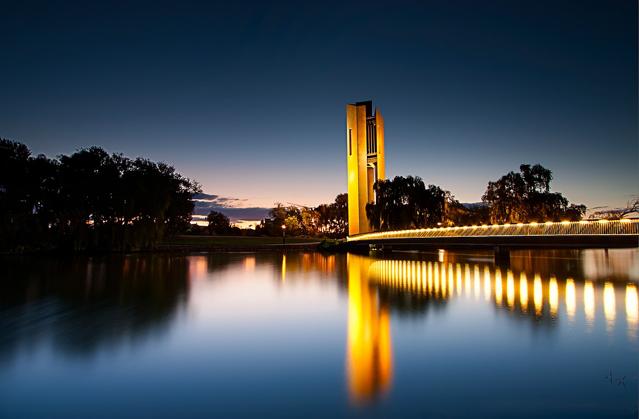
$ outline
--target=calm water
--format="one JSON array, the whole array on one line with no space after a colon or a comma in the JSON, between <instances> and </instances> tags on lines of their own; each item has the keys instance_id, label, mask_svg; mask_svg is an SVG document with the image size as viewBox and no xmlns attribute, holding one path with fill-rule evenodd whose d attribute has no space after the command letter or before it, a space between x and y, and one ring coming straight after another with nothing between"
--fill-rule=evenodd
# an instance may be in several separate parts
<instances>
[{"instance_id":1,"label":"calm water","mask_svg":"<svg viewBox=\"0 0 639 419\"><path fill-rule=\"evenodd\" d=\"M542 251L513 253L510 267L495 267L489 255L440 252L428 254L399 253L375 258L352 255L325 255L317 253L259 254L141 255L63 260L41 258L3 259L0 270L0 416L44 418L237 417L543 417L637 417L639 353L639 251L635 250Z\"/></svg>"}]
</instances>

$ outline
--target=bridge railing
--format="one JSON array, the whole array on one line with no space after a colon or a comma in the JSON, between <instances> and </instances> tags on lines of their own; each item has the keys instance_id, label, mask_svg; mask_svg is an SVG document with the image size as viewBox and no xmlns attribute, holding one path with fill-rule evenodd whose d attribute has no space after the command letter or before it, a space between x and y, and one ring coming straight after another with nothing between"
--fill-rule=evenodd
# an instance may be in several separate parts
<instances>
[{"instance_id":1,"label":"bridge railing","mask_svg":"<svg viewBox=\"0 0 639 419\"><path fill-rule=\"evenodd\" d=\"M623 219L621 220L603 220L593 221L529 223L525 224L484 225L455 227L446 227L390 231L366 233L348 237L347 241L362 241L387 239L422 238L463 237L525 236L562 236L585 235L639 235L639 220Z\"/></svg>"}]
</instances>

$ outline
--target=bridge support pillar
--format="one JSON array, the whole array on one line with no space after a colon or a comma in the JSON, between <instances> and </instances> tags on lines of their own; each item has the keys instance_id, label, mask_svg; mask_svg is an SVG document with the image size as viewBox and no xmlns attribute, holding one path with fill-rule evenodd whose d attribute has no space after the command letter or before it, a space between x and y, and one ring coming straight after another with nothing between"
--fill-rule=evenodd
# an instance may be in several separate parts
<instances>
[{"instance_id":1,"label":"bridge support pillar","mask_svg":"<svg viewBox=\"0 0 639 419\"><path fill-rule=\"evenodd\" d=\"M510 254L509 249L503 246L494 246L494 256L495 264L499 266L506 267L510 267Z\"/></svg>"}]
</instances>

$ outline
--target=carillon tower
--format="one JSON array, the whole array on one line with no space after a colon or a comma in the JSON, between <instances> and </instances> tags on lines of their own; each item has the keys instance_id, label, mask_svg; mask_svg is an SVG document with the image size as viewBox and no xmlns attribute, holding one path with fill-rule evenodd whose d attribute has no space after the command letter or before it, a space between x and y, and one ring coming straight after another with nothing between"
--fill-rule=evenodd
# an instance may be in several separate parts
<instances>
[{"instance_id":1,"label":"carillon tower","mask_svg":"<svg viewBox=\"0 0 639 419\"><path fill-rule=\"evenodd\" d=\"M373 114L372 101L365 101L352 104L348 104L346 108L347 163L348 173L348 211L349 235L364 233L371 231L366 214L366 204L375 202L375 197L373 186L376 181L385 179L384 130L384 121L378 107Z\"/></svg>"}]
</instances>

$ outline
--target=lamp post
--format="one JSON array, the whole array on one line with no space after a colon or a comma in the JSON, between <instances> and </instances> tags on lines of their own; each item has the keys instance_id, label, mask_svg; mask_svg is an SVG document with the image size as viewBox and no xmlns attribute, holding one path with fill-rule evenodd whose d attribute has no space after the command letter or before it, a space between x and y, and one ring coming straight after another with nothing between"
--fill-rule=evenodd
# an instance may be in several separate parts
<instances>
[{"instance_id":1,"label":"lamp post","mask_svg":"<svg viewBox=\"0 0 639 419\"><path fill-rule=\"evenodd\" d=\"M285 244L285 239L286 225L284 224L283 223L281 227L282 229L282 242L284 246Z\"/></svg>"}]
</instances>

